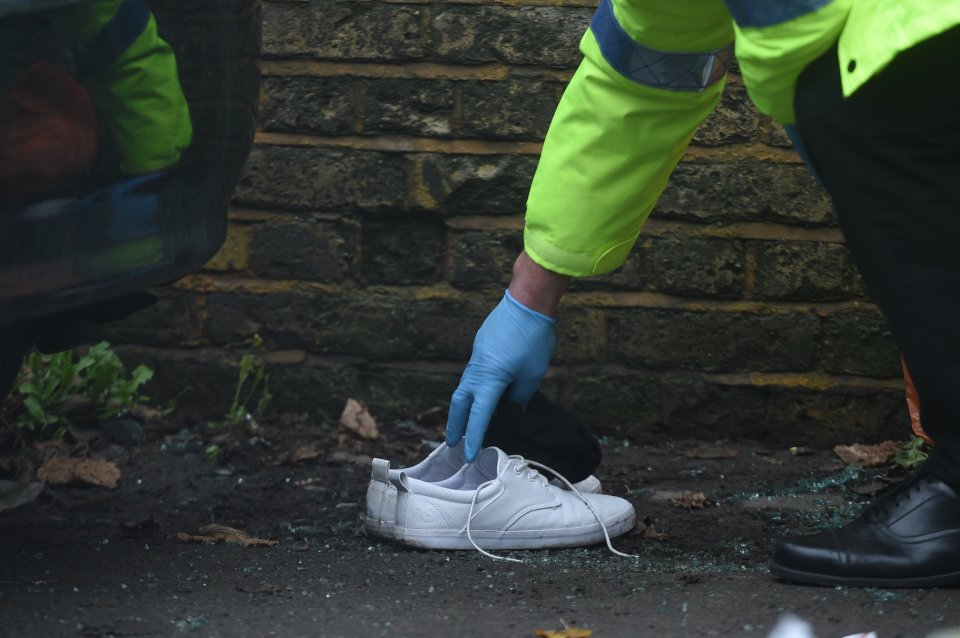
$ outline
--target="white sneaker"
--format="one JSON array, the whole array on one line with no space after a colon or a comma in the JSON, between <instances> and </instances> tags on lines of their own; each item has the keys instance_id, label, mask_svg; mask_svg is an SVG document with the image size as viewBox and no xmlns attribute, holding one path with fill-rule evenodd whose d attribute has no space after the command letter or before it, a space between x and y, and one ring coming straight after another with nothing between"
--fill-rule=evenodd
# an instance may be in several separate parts
<instances>
[{"instance_id":1,"label":"white sneaker","mask_svg":"<svg viewBox=\"0 0 960 638\"><path fill-rule=\"evenodd\" d=\"M401 470L391 470L389 461L375 457L372 462L371 479L367 489L366 524L367 531L376 536L391 539L395 538L395 528L397 494L397 490L391 483L391 475L397 476ZM442 442L427 458L418 464L402 470L409 477L429 483L442 481L452 476L465 465L464 438L454 446L449 446Z\"/></svg>"},{"instance_id":2,"label":"white sneaker","mask_svg":"<svg viewBox=\"0 0 960 638\"><path fill-rule=\"evenodd\" d=\"M611 550L619 554L609 543L609 539L634 528L635 514L633 506L623 498L597 494L583 494L554 487L521 457L508 455L498 448L482 449L474 463L466 465L449 479L436 483L425 482L400 471L390 477L398 492L394 537L405 544L434 549L476 549L489 556L481 547L501 549L532 549L570 547L594 544L606 540Z\"/></svg>"},{"instance_id":3,"label":"white sneaker","mask_svg":"<svg viewBox=\"0 0 960 638\"><path fill-rule=\"evenodd\" d=\"M390 461L376 458L372 462L371 479L367 489L365 526L368 532L373 535L389 539L396 538L395 530L397 490L391 482L391 477L396 478L401 470L390 469ZM436 483L449 478L458 472L465 464L464 438L454 446L448 446L443 442L424 460L418 464L402 470L406 476L428 483ZM579 482L573 484L573 487L583 493L601 493L602 485L596 476L591 475ZM553 479L551 483L562 489L568 489L559 479Z\"/></svg>"}]
</instances>

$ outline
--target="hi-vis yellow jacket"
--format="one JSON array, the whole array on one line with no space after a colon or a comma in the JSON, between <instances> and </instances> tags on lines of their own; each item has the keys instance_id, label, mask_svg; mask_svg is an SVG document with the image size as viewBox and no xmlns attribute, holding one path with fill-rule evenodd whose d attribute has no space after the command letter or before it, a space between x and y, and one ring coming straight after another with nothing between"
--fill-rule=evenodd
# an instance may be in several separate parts
<instances>
[{"instance_id":1,"label":"hi-vis yellow jacket","mask_svg":"<svg viewBox=\"0 0 960 638\"><path fill-rule=\"evenodd\" d=\"M836 44L844 93L847 97L883 69L903 50L960 24L960 0L602 0L580 45L585 57L566 90L552 122L528 199L524 237L526 253L539 264L561 274L584 276L608 272L622 264L694 132L714 108L721 94L735 39L737 59L750 96L760 111L787 125L794 123L793 100L797 78L807 65Z\"/></svg>"},{"instance_id":2,"label":"hi-vis yellow jacket","mask_svg":"<svg viewBox=\"0 0 960 638\"><path fill-rule=\"evenodd\" d=\"M176 58L170 46L160 37L156 21L146 0L93 0L69 9L66 17L71 23L68 31L78 47L78 80L90 91L97 109L103 117L119 155L121 172L127 175L147 174L165 169L177 163L183 151L191 142L193 131L189 110L179 79Z\"/></svg>"}]
</instances>

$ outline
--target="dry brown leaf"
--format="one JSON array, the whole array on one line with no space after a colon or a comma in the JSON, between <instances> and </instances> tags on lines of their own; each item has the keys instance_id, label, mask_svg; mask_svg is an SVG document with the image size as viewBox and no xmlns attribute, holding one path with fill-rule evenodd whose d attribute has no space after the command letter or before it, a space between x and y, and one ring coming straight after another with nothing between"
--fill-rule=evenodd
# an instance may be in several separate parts
<instances>
[{"instance_id":1,"label":"dry brown leaf","mask_svg":"<svg viewBox=\"0 0 960 638\"><path fill-rule=\"evenodd\" d=\"M672 504L689 510L715 506L716 502L706 497L704 493L698 492L681 491L677 497L671 499Z\"/></svg>"},{"instance_id":2,"label":"dry brown leaf","mask_svg":"<svg viewBox=\"0 0 960 638\"><path fill-rule=\"evenodd\" d=\"M121 477L120 469L113 462L97 457L85 458L54 456L48 460L37 472L37 478L56 485L80 482L112 489L116 488Z\"/></svg>"},{"instance_id":3,"label":"dry brown leaf","mask_svg":"<svg viewBox=\"0 0 960 638\"><path fill-rule=\"evenodd\" d=\"M229 543L238 544L244 546L262 546L271 547L277 545L279 541L262 539L250 536L246 533L240 530L226 526L215 524L209 524L199 528L197 535L181 532L177 534L177 541L184 542L206 544Z\"/></svg>"},{"instance_id":4,"label":"dry brown leaf","mask_svg":"<svg viewBox=\"0 0 960 638\"><path fill-rule=\"evenodd\" d=\"M272 465L293 464L316 459L323 453L315 443L304 443L293 450L273 455L267 458L266 462Z\"/></svg>"},{"instance_id":5,"label":"dry brown leaf","mask_svg":"<svg viewBox=\"0 0 960 638\"><path fill-rule=\"evenodd\" d=\"M646 517L642 520L638 520L635 526L633 534L640 534L643 538L656 541L661 541L668 537L666 533L658 531L654 526L654 520L650 517Z\"/></svg>"},{"instance_id":6,"label":"dry brown leaf","mask_svg":"<svg viewBox=\"0 0 960 638\"><path fill-rule=\"evenodd\" d=\"M372 440L378 438L379 434L377 423L368 410L363 404L353 399L348 399L340 418L340 426L362 438Z\"/></svg>"},{"instance_id":7,"label":"dry brown leaf","mask_svg":"<svg viewBox=\"0 0 960 638\"><path fill-rule=\"evenodd\" d=\"M592 630L573 627L570 627L559 631L536 629L535 631L535 635L540 638L590 638L592 635Z\"/></svg>"},{"instance_id":8,"label":"dry brown leaf","mask_svg":"<svg viewBox=\"0 0 960 638\"><path fill-rule=\"evenodd\" d=\"M854 464L867 467L883 465L889 462L898 449L893 441L888 440L875 445L853 444L848 446L842 445L835 445L834 451L840 459L849 465Z\"/></svg>"}]
</instances>

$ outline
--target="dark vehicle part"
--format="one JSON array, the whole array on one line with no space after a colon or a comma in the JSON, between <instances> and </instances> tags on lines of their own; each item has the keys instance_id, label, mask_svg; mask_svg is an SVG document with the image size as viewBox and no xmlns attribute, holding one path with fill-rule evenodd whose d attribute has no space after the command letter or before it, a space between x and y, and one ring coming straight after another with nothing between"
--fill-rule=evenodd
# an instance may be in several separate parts
<instances>
[{"instance_id":1,"label":"dark vehicle part","mask_svg":"<svg viewBox=\"0 0 960 638\"><path fill-rule=\"evenodd\" d=\"M216 253L225 238L228 203L252 144L259 93L260 0L227 0L203 3L186 0L0 0L0 396L7 390L23 353L35 344L48 353L89 341L98 325L126 315L152 303L144 288L168 284L199 268Z\"/></svg>"}]
</instances>

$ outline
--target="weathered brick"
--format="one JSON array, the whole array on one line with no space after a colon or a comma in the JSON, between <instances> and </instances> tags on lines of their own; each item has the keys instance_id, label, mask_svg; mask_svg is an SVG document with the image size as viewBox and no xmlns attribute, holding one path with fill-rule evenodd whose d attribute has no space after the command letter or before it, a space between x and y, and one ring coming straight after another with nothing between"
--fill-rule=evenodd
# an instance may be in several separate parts
<instances>
[{"instance_id":1,"label":"weathered brick","mask_svg":"<svg viewBox=\"0 0 960 638\"><path fill-rule=\"evenodd\" d=\"M666 368L700 370L712 372L735 371L805 371L814 368L820 328L819 318L812 313L795 313L768 315L722 312L691 312L643 309L612 311L608 316L607 334L610 360L637 364L660 369Z\"/></svg>"},{"instance_id":2,"label":"weathered brick","mask_svg":"<svg viewBox=\"0 0 960 638\"><path fill-rule=\"evenodd\" d=\"M744 161L732 163L682 163L678 166L660 200L654 213L656 217L721 222L762 220L803 225L836 225L829 199L804 166L772 164Z\"/></svg>"},{"instance_id":3,"label":"weathered brick","mask_svg":"<svg viewBox=\"0 0 960 638\"><path fill-rule=\"evenodd\" d=\"M409 418L427 409L438 406L448 410L451 396L457 386L462 370L446 372L436 372L390 366L370 366L363 377L366 383L363 397L375 410L375 415L383 424L392 419Z\"/></svg>"},{"instance_id":4,"label":"weathered brick","mask_svg":"<svg viewBox=\"0 0 960 638\"><path fill-rule=\"evenodd\" d=\"M362 279L365 284L428 284L441 280L446 260L446 228L438 219L432 218L395 221L364 220L362 227Z\"/></svg>"},{"instance_id":5,"label":"weathered brick","mask_svg":"<svg viewBox=\"0 0 960 638\"><path fill-rule=\"evenodd\" d=\"M802 445L831 446L839 442L875 442L886 439L902 439L909 431L909 420L901 391L837 387L826 391L780 386L738 386L722 385L703 380L662 379L663 412L662 431L666 436L677 438L705 437L740 439L762 440L772 445L791 446Z\"/></svg>"},{"instance_id":6,"label":"weathered brick","mask_svg":"<svg viewBox=\"0 0 960 638\"><path fill-rule=\"evenodd\" d=\"M354 114L354 81L346 78L268 77L263 80L260 113L262 130L271 131L322 134L348 134L353 132Z\"/></svg>"},{"instance_id":7,"label":"weathered brick","mask_svg":"<svg viewBox=\"0 0 960 638\"><path fill-rule=\"evenodd\" d=\"M208 270L221 271L234 271L243 270L248 266L252 233L251 227L237 224L229 224L225 242L216 255L203 267Z\"/></svg>"},{"instance_id":8,"label":"weathered brick","mask_svg":"<svg viewBox=\"0 0 960 638\"><path fill-rule=\"evenodd\" d=\"M692 140L695 145L710 147L733 143L741 143L755 141L758 136L758 125L760 117L748 96L745 87L741 84L732 82L727 84L718 106L698 130Z\"/></svg>"},{"instance_id":9,"label":"weathered brick","mask_svg":"<svg viewBox=\"0 0 960 638\"><path fill-rule=\"evenodd\" d=\"M487 309L493 307L496 301L446 299L401 300L386 294L355 293L351 294L311 294L277 293L262 295L218 294L208 296L207 336L212 342L224 345L242 344L256 332L278 349L303 349L311 353L360 357L375 361L434 359L466 360L469 356L474 336Z\"/></svg>"},{"instance_id":10,"label":"weathered brick","mask_svg":"<svg viewBox=\"0 0 960 638\"><path fill-rule=\"evenodd\" d=\"M602 289L655 291L681 296L696 296L720 298L739 298L744 291L745 262L744 247L742 241L693 237L642 237L622 267L606 275L576 280L570 290Z\"/></svg>"},{"instance_id":11,"label":"weathered brick","mask_svg":"<svg viewBox=\"0 0 960 638\"><path fill-rule=\"evenodd\" d=\"M522 214L525 209L526 195L536 167L537 158L517 155L469 156L455 156L432 154L424 154L415 159L418 186L414 195L417 205L428 210L435 210L448 215L477 214L512 215Z\"/></svg>"},{"instance_id":12,"label":"weathered brick","mask_svg":"<svg viewBox=\"0 0 960 638\"><path fill-rule=\"evenodd\" d=\"M468 289L485 288L499 285L505 288L510 281L513 264L523 246L522 231L453 231L450 252L450 281L455 286Z\"/></svg>"},{"instance_id":13,"label":"weathered brick","mask_svg":"<svg viewBox=\"0 0 960 638\"><path fill-rule=\"evenodd\" d=\"M792 148L793 144L786 132L783 126L768 116L761 115L759 121L759 141L760 141L770 146L784 148Z\"/></svg>"},{"instance_id":14,"label":"weathered brick","mask_svg":"<svg viewBox=\"0 0 960 638\"><path fill-rule=\"evenodd\" d=\"M263 10L263 56L268 57L312 57L339 60L386 60L393 61L416 60L424 57L421 6L345 1L324 1L292 4L265 3Z\"/></svg>"},{"instance_id":15,"label":"weathered brick","mask_svg":"<svg viewBox=\"0 0 960 638\"><path fill-rule=\"evenodd\" d=\"M338 419L347 398L360 398L366 386L361 379L362 370L359 366L325 361L310 358L301 363L290 365L266 365L265 370L270 376L270 390L273 398L267 414L301 412L316 415L326 421L335 423Z\"/></svg>"},{"instance_id":16,"label":"weathered brick","mask_svg":"<svg viewBox=\"0 0 960 638\"><path fill-rule=\"evenodd\" d=\"M252 150L235 194L235 202L243 206L298 210L308 209L342 211L340 210L400 208L404 206L405 175L402 157L397 154L302 147L259 145Z\"/></svg>"},{"instance_id":17,"label":"weathered brick","mask_svg":"<svg viewBox=\"0 0 960 638\"><path fill-rule=\"evenodd\" d=\"M268 278L291 278L305 280L332 282L356 277L358 273L357 257L360 248L358 224L343 220L335 221L318 220L283 223L277 222L259 225L253 237L250 266L255 275Z\"/></svg>"},{"instance_id":18,"label":"weathered brick","mask_svg":"<svg viewBox=\"0 0 960 638\"><path fill-rule=\"evenodd\" d=\"M455 106L453 83L448 81L408 80L379 80L364 82L363 113L363 134L405 134L438 137L450 136Z\"/></svg>"},{"instance_id":19,"label":"weathered brick","mask_svg":"<svg viewBox=\"0 0 960 638\"><path fill-rule=\"evenodd\" d=\"M764 241L752 243L756 256L755 297L771 299L820 300L849 298L856 295L858 275L855 266L845 245L833 243L797 241Z\"/></svg>"},{"instance_id":20,"label":"weathered brick","mask_svg":"<svg viewBox=\"0 0 960 638\"><path fill-rule=\"evenodd\" d=\"M493 139L507 139L540 140L544 138L559 100L562 84L538 79L525 79L500 82L475 82L463 83L461 90L462 115L461 134L465 136Z\"/></svg>"},{"instance_id":21,"label":"weathered brick","mask_svg":"<svg viewBox=\"0 0 960 638\"><path fill-rule=\"evenodd\" d=\"M588 430L596 434L613 434L641 438L655 430L661 422L660 383L657 376L646 372L633 372L620 369L614 370L599 367L579 367L567 370L559 381L560 390L555 394L557 402L571 411L580 418Z\"/></svg>"},{"instance_id":22,"label":"weathered brick","mask_svg":"<svg viewBox=\"0 0 960 638\"><path fill-rule=\"evenodd\" d=\"M159 297L155 305L124 318L110 323L105 326L103 338L113 343L133 343L142 345L175 346L196 343L202 339L205 313L205 298L201 295L171 288L163 288L151 291Z\"/></svg>"},{"instance_id":23,"label":"weathered brick","mask_svg":"<svg viewBox=\"0 0 960 638\"><path fill-rule=\"evenodd\" d=\"M448 63L467 63L501 62L510 64L575 67L580 58L577 44L588 26L593 10L586 8L553 7L447 6L437 5L431 12L429 35L431 56Z\"/></svg>"},{"instance_id":24,"label":"weathered brick","mask_svg":"<svg viewBox=\"0 0 960 638\"><path fill-rule=\"evenodd\" d=\"M570 285L570 291L597 289L626 290L649 290L653 287L649 279L648 265L645 256L644 245L651 240L643 238L634 248L621 267L605 275L586 277L573 280Z\"/></svg>"},{"instance_id":25,"label":"weathered brick","mask_svg":"<svg viewBox=\"0 0 960 638\"><path fill-rule=\"evenodd\" d=\"M735 240L689 238L654 238L644 244L645 279L651 282L657 291L680 295L692 295L725 298L735 298L741 296L744 287L745 259L743 242Z\"/></svg>"},{"instance_id":26,"label":"weathered brick","mask_svg":"<svg viewBox=\"0 0 960 638\"><path fill-rule=\"evenodd\" d=\"M843 310L827 315L824 321L824 335L821 350L822 365L828 372L878 377L899 378L901 374L900 357L897 345L882 314L875 306L865 306L861 308Z\"/></svg>"},{"instance_id":27,"label":"weathered brick","mask_svg":"<svg viewBox=\"0 0 960 638\"><path fill-rule=\"evenodd\" d=\"M606 336L606 322L602 311L586 308L562 308L557 326L557 341L555 355L553 361L557 364L595 364L603 360L607 349Z\"/></svg>"},{"instance_id":28,"label":"weathered brick","mask_svg":"<svg viewBox=\"0 0 960 638\"><path fill-rule=\"evenodd\" d=\"M237 364L241 355L230 352L218 352L209 357L199 353L194 356L180 356L159 350L137 346L121 346L114 348L129 369L143 363L155 371L152 379L143 389L154 405L161 405L170 400L175 401L177 418L188 425L192 416L202 423L204 419L223 419L233 398L238 378Z\"/></svg>"}]
</instances>

